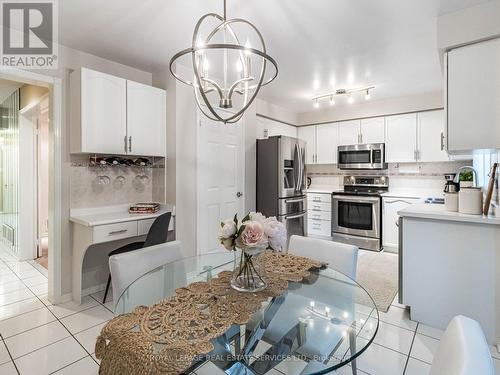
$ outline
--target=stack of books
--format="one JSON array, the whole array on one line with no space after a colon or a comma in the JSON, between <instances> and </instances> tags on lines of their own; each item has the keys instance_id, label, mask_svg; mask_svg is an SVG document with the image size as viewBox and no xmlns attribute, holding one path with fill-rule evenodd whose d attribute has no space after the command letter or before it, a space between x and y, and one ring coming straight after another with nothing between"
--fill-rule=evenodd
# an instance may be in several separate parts
<instances>
[{"instance_id":1,"label":"stack of books","mask_svg":"<svg viewBox=\"0 0 500 375\"><path fill-rule=\"evenodd\" d=\"M148 203L137 203L132 205L129 209L129 213L138 214L147 214L156 213L160 208L160 204L158 203L150 202Z\"/></svg>"}]
</instances>

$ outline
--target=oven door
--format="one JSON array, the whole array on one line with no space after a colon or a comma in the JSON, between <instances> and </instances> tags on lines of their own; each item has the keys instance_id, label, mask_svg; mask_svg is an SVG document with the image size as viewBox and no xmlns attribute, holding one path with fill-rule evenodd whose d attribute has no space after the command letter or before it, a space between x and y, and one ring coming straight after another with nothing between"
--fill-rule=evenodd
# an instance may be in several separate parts
<instances>
[{"instance_id":1,"label":"oven door","mask_svg":"<svg viewBox=\"0 0 500 375\"><path fill-rule=\"evenodd\" d=\"M343 195L332 195L332 233L339 233L365 237L380 238L381 232L380 218L381 210L380 197L349 196Z\"/></svg>"}]
</instances>

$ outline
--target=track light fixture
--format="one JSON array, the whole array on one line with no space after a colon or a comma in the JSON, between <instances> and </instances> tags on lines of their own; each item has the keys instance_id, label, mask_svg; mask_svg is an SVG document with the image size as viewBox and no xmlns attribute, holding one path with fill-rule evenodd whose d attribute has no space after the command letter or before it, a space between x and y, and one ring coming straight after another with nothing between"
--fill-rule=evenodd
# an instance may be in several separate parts
<instances>
[{"instance_id":1,"label":"track light fixture","mask_svg":"<svg viewBox=\"0 0 500 375\"><path fill-rule=\"evenodd\" d=\"M312 98L314 108L319 108L319 101L326 98L329 98L329 102L330 106L335 105L335 96L347 96L347 102L351 104L355 101L354 94L361 92L365 92L365 100L371 100L371 92L376 86L369 86L367 87L363 87L351 89L338 89L332 92L327 93L316 96Z\"/></svg>"}]
</instances>

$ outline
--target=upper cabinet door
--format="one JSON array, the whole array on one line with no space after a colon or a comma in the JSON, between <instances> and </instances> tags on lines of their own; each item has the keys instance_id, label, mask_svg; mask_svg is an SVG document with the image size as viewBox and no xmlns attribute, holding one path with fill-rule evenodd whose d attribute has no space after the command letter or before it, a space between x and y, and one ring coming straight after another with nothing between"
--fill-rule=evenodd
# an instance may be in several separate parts
<instances>
[{"instance_id":1,"label":"upper cabinet door","mask_svg":"<svg viewBox=\"0 0 500 375\"><path fill-rule=\"evenodd\" d=\"M121 78L83 68L78 72L74 72L75 76L73 82L77 87L72 88L77 96L72 97L72 110L80 111L80 117L77 112L71 115L75 122L72 126L72 130L78 131L81 138L76 147L72 146L72 151L91 153L126 154L124 139L126 135L126 80ZM73 101L80 95L80 106Z\"/></svg>"},{"instance_id":2,"label":"upper cabinet door","mask_svg":"<svg viewBox=\"0 0 500 375\"><path fill-rule=\"evenodd\" d=\"M303 127L298 127L298 138L306 142L306 164L314 164L316 159L316 126L307 126Z\"/></svg>"},{"instance_id":3,"label":"upper cabinet door","mask_svg":"<svg viewBox=\"0 0 500 375\"><path fill-rule=\"evenodd\" d=\"M339 138L338 145L340 146L345 145L349 145L358 144L360 140L360 120L354 120L352 121L343 121L338 123L339 133Z\"/></svg>"},{"instance_id":4,"label":"upper cabinet door","mask_svg":"<svg viewBox=\"0 0 500 375\"><path fill-rule=\"evenodd\" d=\"M447 99L445 103L447 111L448 149L449 153L468 151L479 149L496 149L500 148L500 53L500 39L495 39L454 49L447 53L447 71L446 77Z\"/></svg>"},{"instance_id":5,"label":"upper cabinet door","mask_svg":"<svg viewBox=\"0 0 500 375\"><path fill-rule=\"evenodd\" d=\"M160 89L135 82L127 81L127 153L133 155L166 156L166 94L165 90Z\"/></svg>"},{"instance_id":6,"label":"upper cabinet door","mask_svg":"<svg viewBox=\"0 0 500 375\"><path fill-rule=\"evenodd\" d=\"M418 161L423 162L427 162L448 161L449 159L447 152L445 150L444 138L445 130L445 119L443 110L435 110L437 111L422 112L417 114L418 120Z\"/></svg>"},{"instance_id":7,"label":"upper cabinet door","mask_svg":"<svg viewBox=\"0 0 500 375\"><path fill-rule=\"evenodd\" d=\"M325 124L323 125L318 125L316 132L317 137L316 146L317 152L316 162L319 164L337 164L338 140L338 124Z\"/></svg>"},{"instance_id":8,"label":"upper cabinet door","mask_svg":"<svg viewBox=\"0 0 500 375\"><path fill-rule=\"evenodd\" d=\"M360 138L361 143L385 143L385 117L374 117L376 118L362 119L361 122L361 140Z\"/></svg>"},{"instance_id":9,"label":"upper cabinet door","mask_svg":"<svg viewBox=\"0 0 500 375\"><path fill-rule=\"evenodd\" d=\"M415 162L417 145L416 146L417 128L417 116L415 112L411 114L389 116L385 118L386 124L386 159L388 163L409 162Z\"/></svg>"}]
</instances>

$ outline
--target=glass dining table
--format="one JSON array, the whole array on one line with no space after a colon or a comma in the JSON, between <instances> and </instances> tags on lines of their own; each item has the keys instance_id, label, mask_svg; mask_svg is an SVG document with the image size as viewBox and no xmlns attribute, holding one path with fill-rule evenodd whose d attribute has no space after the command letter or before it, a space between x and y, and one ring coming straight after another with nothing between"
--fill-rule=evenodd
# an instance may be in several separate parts
<instances>
[{"instance_id":1,"label":"glass dining table","mask_svg":"<svg viewBox=\"0 0 500 375\"><path fill-rule=\"evenodd\" d=\"M325 374L348 365L352 367L352 373L356 374L356 358L368 348L377 333L379 322L379 315L373 300L363 287L347 276L330 267L312 271L311 276L301 282L289 282L287 290L281 295L268 299L246 324L233 326L222 336L213 340L213 351L197 359L186 373L192 373L208 362L220 369L220 374L277 374L276 369L288 374L287 365L299 369L300 374ZM164 265L139 277L123 292L115 305L115 315L132 312L138 306L149 306L173 295L176 289L197 281L208 281L220 272L233 269L234 255L228 251L186 258Z\"/></svg>"}]
</instances>

